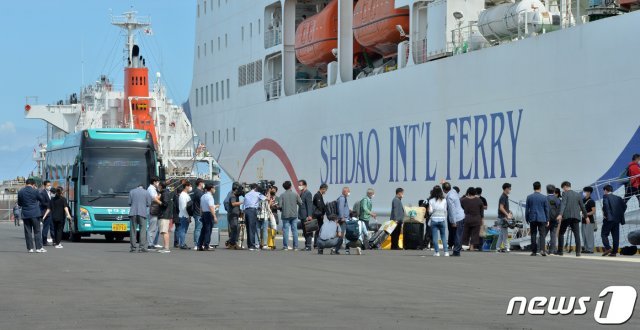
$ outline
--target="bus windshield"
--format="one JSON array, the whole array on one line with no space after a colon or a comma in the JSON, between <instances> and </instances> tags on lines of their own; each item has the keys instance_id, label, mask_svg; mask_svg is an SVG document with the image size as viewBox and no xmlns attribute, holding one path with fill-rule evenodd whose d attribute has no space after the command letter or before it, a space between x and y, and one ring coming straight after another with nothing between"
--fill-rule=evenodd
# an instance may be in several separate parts
<instances>
[{"instance_id":1,"label":"bus windshield","mask_svg":"<svg viewBox=\"0 0 640 330\"><path fill-rule=\"evenodd\" d=\"M83 151L84 173L81 188L81 204L89 206L112 207L127 207L129 191L141 184L147 184L154 168L152 153L150 149L120 148L88 148Z\"/></svg>"}]
</instances>

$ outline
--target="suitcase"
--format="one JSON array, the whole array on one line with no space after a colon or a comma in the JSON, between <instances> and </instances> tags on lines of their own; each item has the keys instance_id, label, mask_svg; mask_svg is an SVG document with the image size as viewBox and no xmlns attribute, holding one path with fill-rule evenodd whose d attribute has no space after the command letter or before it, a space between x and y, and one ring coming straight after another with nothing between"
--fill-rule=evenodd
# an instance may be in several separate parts
<instances>
[{"instance_id":1,"label":"suitcase","mask_svg":"<svg viewBox=\"0 0 640 330\"><path fill-rule=\"evenodd\" d=\"M275 250L276 246L275 244L276 230L271 228L267 230L268 232L268 236L267 245L269 249Z\"/></svg>"},{"instance_id":2,"label":"suitcase","mask_svg":"<svg viewBox=\"0 0 640 330\"><path fill-rule=\"evenodd\" d=\"M220 238L219 228L215 227L212 229L211 240L209 245L217 248L219 246Z\"/></svg>"},{"instance_id":3,"label":"suitcase","mask_svg":"<svg viewBox=\"0 0 640 330\"><path fill-rule=\"evenodd\" d=\"M369 245L371 249L379 249L383 242L385 242L389 235L386 231L382 230L377 230L379 231L375 232L369 240Z\"/></svg>"},{"instance_id":4,"label":"suitcase","mask_svg":"<svg viewBox=\"0 0 640 330\"><path fill-rule=\"evenodd\" d=\"M420 250L424 248L424 229L425 225L422 223L413 223L409 222L403 224L403 245L405 250Z\"/></svg>"}]
</instances>

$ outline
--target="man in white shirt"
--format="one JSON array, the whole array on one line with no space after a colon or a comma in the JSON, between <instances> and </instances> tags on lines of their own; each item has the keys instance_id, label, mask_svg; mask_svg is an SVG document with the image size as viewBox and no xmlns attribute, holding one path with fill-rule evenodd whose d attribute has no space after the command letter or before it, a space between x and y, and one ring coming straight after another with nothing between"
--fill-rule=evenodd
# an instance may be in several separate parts
<instances>
[{"instance_id":1,"label":"man in white shirt","mask_svg":"<svg viewBox=\"0 0 640 330\"><path fill-rule=\"evenodd\" d=\"M216 213L215 215L216 207L213 195L215 191L213 184L206 184L204 187L204 193L201 197L200 204L202 212L201 220L202 224L201 232L196 246L198 251L208 251L210 245L213 226L217 222Z\"/></svg>"},{"instance_id":2,"label":"man in white shirt","mask_svg":"<svg viewBox=\"0 0 640 330\"><path fill-rule=\"evenodd\" d=\"M158 240L158 215L152 215L149 210L147 236L149 245L148 248L151 249L160 248L163 247L157 244ZM159 204L161 205L160 197L158 193L158 189L160 181L157 177L152 177L151 182L147 190L148 193L151 198L151 203Z\"/></svg>"},{"instance_id":3,"label":"man in white shirt","mask_svg":"<svg viewBox=\"0 0 640 330\"><path fill-rule=\"evenodd\" d=\"M186 236L188 229L190 221L190 216L187 210L188 203L191 201L191 197L188 195L192 192L192 187L190 182L186 181L183 185L183 189L179 197L179 213L180 229L178 241L180 248L181 249L185 250L189 249L186 242Z\"/></svg>"}]
</instances>

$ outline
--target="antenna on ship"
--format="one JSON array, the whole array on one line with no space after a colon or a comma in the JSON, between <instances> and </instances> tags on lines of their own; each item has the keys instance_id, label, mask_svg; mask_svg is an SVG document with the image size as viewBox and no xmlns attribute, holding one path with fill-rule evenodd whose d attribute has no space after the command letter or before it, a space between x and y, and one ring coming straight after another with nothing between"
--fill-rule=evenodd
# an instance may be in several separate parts
<instances>
[{"instance_id":1,"label":"antenna on ship","mask_svg":"<svg viewBox=\"0 0 640 330\"><path fill-rule=\"evenodd\" d=\"M135 32L139 30L144 30L144 33L151 34L151 27L150 18L147 16L137 16L137 12L132 10L133 11L126 12L120 16L111 16L111 24L119 27L124 30L127 34L127 61L133 61L133 50L135 43Z\"/></svg>"}]
</instances>

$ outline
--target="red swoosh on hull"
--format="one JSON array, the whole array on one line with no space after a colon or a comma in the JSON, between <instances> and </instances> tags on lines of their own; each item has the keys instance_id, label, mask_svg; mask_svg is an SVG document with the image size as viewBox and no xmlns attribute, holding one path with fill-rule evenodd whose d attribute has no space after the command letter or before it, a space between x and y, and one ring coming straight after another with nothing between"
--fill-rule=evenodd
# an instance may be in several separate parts
<instances>
[{"instance_id":1,"label":"red swoosh on hull","mask_svg":"<svg viewBox=\"0 0 640 330\"><path fill-rule=\"evenodd\" d=\"M238 179L240 178L244 170L247 163L257 152L262 151L268 151L275 155L281 162L285 168L296 190L298 190L297 185L298 179L292 164L289 158L283 148L275 141L271 139L266 138L257 142L248 154L244 162L239 175Z\"/></svg>"}]
</instances>

